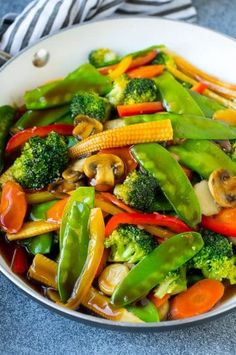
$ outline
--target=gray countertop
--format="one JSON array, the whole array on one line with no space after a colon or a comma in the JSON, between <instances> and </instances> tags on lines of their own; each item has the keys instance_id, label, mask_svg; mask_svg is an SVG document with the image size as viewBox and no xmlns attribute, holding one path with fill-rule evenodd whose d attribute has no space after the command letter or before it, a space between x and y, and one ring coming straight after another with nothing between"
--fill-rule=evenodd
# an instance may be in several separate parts
<instances>
[{"instance_id":1,"label":"gray countertop","mask_svg":"<svg viewBox=\"0 0 236 355\"><path fill-rule=\"evenodd\" d=\"M49 311L36 303L23 294L8 280L0 274L0 354L110 354L180 354L184 355L191 354L225 354L236 354L235 332L236 326L236 311L213 321L197 326L181 330L162 333L148 333L144 334L138 333L134 334L118 332L86 326L64 318ZM193 0L198 10L198 23L229 35L236 37L236 0ZM9 11L18 13L30 0L0 0L0 17Z\"/></svg>"}]
</instances>

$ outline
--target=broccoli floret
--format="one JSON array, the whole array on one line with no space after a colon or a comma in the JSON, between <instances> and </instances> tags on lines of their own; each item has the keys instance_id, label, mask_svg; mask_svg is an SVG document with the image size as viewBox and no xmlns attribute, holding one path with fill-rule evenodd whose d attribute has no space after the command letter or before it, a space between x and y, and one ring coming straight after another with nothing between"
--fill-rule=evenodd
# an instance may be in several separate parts
<instances>
[{"instance_id":1,"label":"broccoli floret","mask_svg":"<svg viewBox=\"0 0 236 355\"><path fill-rule=\"evenodd\" d=\"M72 116L75 117L78 115L85 115L98 120L102 122L108 119L110 114L111 106L107 99L99 96L95 93L84 91L80 91L75 94L75 95L72 100L70 108L71 110Z\"/></svg>"},{"instance_id":2,"label":"broccoli floret","mask_svg":"<svg viewBox=\"0 0 236 355\"><path fill-rule=\"evenodd\" d=\"M124 91L128 83L128 79L126 75L125 74L120 76L113 82L113 88L109 93L107 96L108 99L110 103L116 106L122 103L123 101L123 99Z\"/></svg>"},{"instance_id":3,"label":"broccoli floret","mask_svg":"<svg viewBox=\"0 0 236 355\"><path fill-rule=\"evenodd\" d=\"M154 293L156 297L161 298L165 296L166 294L173 295L177 294L186 290L187 288L186 267L184 266L174 271L169 272L161 283L154 289Z\"/></svg>"},{"instance_id":4,"label":"broccoli floret","mask_svg":"<svg viewBox=\"0 0 236 355\"><path fill-rule=\"evenodd\" d=\"M219 234L206 230L201 229L201 233L204 241L204 245L202 249L190 260L190 266L196 269L200 269L205 277L215 279L220 281L223 279L228 279L231 284L236 284L236 272L235 257L233 254L232 243L225 237Z\"/></svg>"},{"instance_id":5,"label":"broccoli floret","mask_svg":"<svg viewBox=\"0 0 236 355\"><path fill-rule=\"evenodd\" d=\"M135 170L128 174L128 175L123 183L115 186L114 193L117 198L122 200L128 205L138 210L143 211L149 212L151 210L151 206L154 204L155 198L157 194L158 189L158 185L156 179L150 175L142 172Z\"/></svg>"},{"instance_id":6,"label":"broccoli floret","mask_svg":"<svg viewBox=\"0 0 236 355\"><path fill-rule=\"evenodd\" d=\"M88 60L89 59L90 64L91 64L97 68L98 68L112 64L116 63L119 61L119 57L118 56L115 52L110 49L106 48L100 48L90 52L89 56Z\"/></svg>"},{"instance_id":7,"label":"broccoli floret","mask_svg":"<svg viewBox=\"0 0 236 355\"><path fill-rule=\"evenodd\" d=\"M64 137L52 131L46 138L41 138L37 136L31 138L24 146L20 157L16 159L11 169L14 179L21 184L24 188L31 189L37 189L42 188L51 183L57 178L58 178L68 162L67 146Z\"/></svg>"},{"instance_id":8,"label":"broccoli floret","mask_svg":"<svg viewBox=\"0 0 236 355\"><path fill-rule=\"evenodd\" d=\"M155 83L152 79L140 78L134 78L129 81L124 91L124 95L123 102L128 105L138 103L147 102L151 102L156 101L158 96L158 92L157 87Z\"/></svg>"},{"instance_id":9,"label":"broccoli floret","mask_svg":"<svg viewBox=\"0 0 236 355\"><path fill-rule=\"evenodd\" d=\"M153 59L152 64L158 64L163 65L161 64L168 65L174 67L176 66L174 61L173 57L172 57L168 54L162 51L159 51L156 57Z\"/></svg>"},{"instance_id":10,"label":"broccoli floret","mask_svg":"<svg viewBox=\"0 0 236 355\"><path fill-rule=\"evenodd\" d=\"M110 236L105 241L105 247L111 249L109 260L115 262L124 262L135 263L139 262L142 258L148 254L156 247L156 243L152 235L134 225L125 225L125 224L118 227L118 229L114 230Z\"/></svg>"}]
</instances>

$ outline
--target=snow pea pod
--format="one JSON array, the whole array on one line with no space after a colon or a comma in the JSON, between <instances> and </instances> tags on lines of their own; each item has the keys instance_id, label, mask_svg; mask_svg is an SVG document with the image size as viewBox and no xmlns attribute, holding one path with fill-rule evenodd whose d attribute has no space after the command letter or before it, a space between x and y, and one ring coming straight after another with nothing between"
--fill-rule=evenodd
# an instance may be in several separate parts
<instances>
[{"instance_id":1,"label":"snow pea pod","mask_svg":"<svg viewBox=\"0 0 236 355\"><path fill-rule=\"evenodd\" d=\"M69 113L69 105L67 105L57 108L50 109L44 110L38 110L34 111L32 110L26 111L24 115L16 122L15 127L21 130L32 127L37 126L46 126L50 124L54 123L64 116L68 113Z\"/></svg>"},{"instance_id":2,"label":"snow pea pod","mask_svg":"<svg viewBox=\"0 0 236 355\"><path fill-rule=\"evenodd\" d=\"M68 113L61 118L56 121L55 120L55 124L67 124L72 125L74 124L74 120L71 116L71 113L70 112Z\"/></svg>"},{"instance_id":3,"label":"snow pea pod","mask_svg":"<svg viewBox=\"0 0 236 355\"><path fill-rule=\"evenodd\" d=\"M46 220L46 216L47 212L58 200L53 200L51 201L50 201L38 204L33 206L31 210L30 216L31 220L35 221L42 220Z\"/></svg>"},{"instance_id":4,"label":"snow pea pod","mask_svg":"<svg viewBox=\"0 0 236 355\"><path fill-rule=\"evenodd\" d=\"M158 311L154 304L149 300L144 300L146 301L145 304L139 304L126 306L126 309L130 312L132 313L140 319L145 322L159 322L160 320Z\"/></svg>"},{"instance_id":5,"label":"snow pea pod","mask_svg":"<svg viewBox=\"0 0 236 355\"><path fill-rule=\"evenodd\" d=\"M221 148L214 143L210 141L204 140L189 140L178 146L173 146L169 147L169 151L175 154L179 157L179 161L192 170L198 173L202 177L207 179L213 171L218 169L223 168L230 171L236 176L236 162L232 161L231 158L222 151Z\"/></svg>"},{"instance_id":6,"label":"snow pea pod","mask_svg":"<svg viewBox=\"0 0 236 355\"><path fill-rule=\"evenodd\" d=\"M6 142L7 137L9 133L10 128L12 125L15 114L15 110L10 106L6 105L0 107L0 174L2 170L4 165L4 150Z\"/></svg>"},{"instance_id":7,"label":"snow pea pod","mask_svg":"<svg viewBox=\"0 0 236 355\"><path fill-rule=\"evenodd\" d=\"M121 120L126 125L149 122L165 120L170 118L173 129L174 134L174 138L197 139L213 139L217 140L234 139L236 138L236 128L219 121L193 115L185 114L180 115L172 113L159 113L157 114L141 115L126 117Z\"/></svg>"},{"instance_id":8,"label":"snow pea pod","mask_svg":"<svg viewBox=\"0 0 236 355\"><path fill-rule=\"evenodd\" d=\"M203 112L186 89L168 72L164 72L163 74L154 79L159 89L163 102L164 106L167 111L182 114L192 114L198 116L204 116Z\"/></svg>"},{"instance_id":9,"label":"snow pea pod","mask_svg":"<svg viewBox=\"0 0 236 355\"><path fill-rule=\"evenodd\" d=\"M162 281L167 274L169 272L177 269L193 257L203 246L204 242L200 234L196 232L187 232L185 233L179 234L172 237L160 245L144 258L133 268L116 288L112 296L112 303L116 306L125 306L147 295L150 291L153 288Z\"/></svg>"},{"instance_id":10,"label":"snow pea pod","mask_svg":"<svg viewBox=\"0 0 236 355\"><path fill-rule=\"evenodd\" d=\"M198 105L206 117L207 117L211 118L216 111L225 109L225 107L214 100L196 92L192 90L188 90L189 93Z\"/></svg>"},{"instance_id":11,"label":"snow pea pod","mask_svg":"<svg viewBox=\"0 0 236 355\"><path fill-rule=\"evenodd\" d=\"M44 234L31 238L28 239L24 241L23 242L29 252L34 255L39 254L46 254L50 253L52 247L53 241L53 233L44 233ZM52 206L58 201L56 200L55 200L47 202L36 205L35 204L31 210L30 217L33 221L43 220L46 220L46 216L47 212L50 208Z\"/></svg>"},{"instance_id":12,"label":"snow pea pod","mask_svg":"<svg viewBox=\"0 0 236 355\"><path fill-rule=\"evenodd\" d=\"M88 251L89 237L88 223L91 209L94 205L94 188L88 187L80 187L71 196L67 204L63 215L61 228L60 231L60 239L59 243L60 249L60 253L58 267L58 272L57 276L58 280L58 289L62 302L66 302L70 296L73 290L76 281L80 275L86 261Z\"/></svg>"},{"instance_id":13,"label":"snow pea pod","mask_svg":"<svg viewBox=\"0 0 236 355\"><path fill-rule=\"evenodd\" d=\"M189 180L181 167L173 156L165 148L158 144L154 143L140 144L131 148L131 151L138 163L154 177L156 178L160 187L178 215L190 226L196 226L201 220L201 211L197 197Z\"/></svg>"},{"instance_id":14,"label":"snow pea pod","mask_svg":"<svg viewBox=\"0 0 236 355\"><path fill-rule=\"evenodd\" d=\"M99 73L96 68L89 64L83 64L78 68L63 79L54 82L48 83L33 90L25 92L24 98L27 109L35 110L39 110L53 107L63 105L69 103L72 99L73 95L79 90L91 90L101 95L106 95L112 88L112 84L111 80L108 76L104 76Z\"/></svg>"}]
</instances>

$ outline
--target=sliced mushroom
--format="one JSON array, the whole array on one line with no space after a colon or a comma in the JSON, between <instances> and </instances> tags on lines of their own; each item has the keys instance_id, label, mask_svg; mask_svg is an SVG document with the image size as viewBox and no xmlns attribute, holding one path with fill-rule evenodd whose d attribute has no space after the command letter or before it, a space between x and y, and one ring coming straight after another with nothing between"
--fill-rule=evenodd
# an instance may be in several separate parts
<instances>
[{"instance_id":1,"label":"sliced mushroom","mask_svg":"<svg viewBox=\"0 0 236 355\"><path fill-rule=\"evenodd\" d=\"M63 198L67 197L69 192L75 190L77 187L82 186L83 186L83 181L77 182L68 181L63 179L58 179L58 180L49 185L48 190L51 193L55 195L55 197L62 198Z\"/></svg>"},{"instance_id":2,"label":"sliced mushroom","mask_svg":"<svg viewBox=\"0 0 236 355\"><path fill-rule=\"evenodd\" d=\"M198 199L200 206L202 214L206 216L210 216L219 213L220 209L219 205L218 205L214 199L211 194L208 186L208 182L206 180L202 180L202 181L194 185L194 190Z\"/></svg>"},{"instance_id":3,"label":"sliced mushroom","mask_svg":"<svg viewBox=\"0 0 236 355\"><path fill-rule=\"evenodd\" d=\"M220 169L213 171L209 178L208 185L211 193L213 197L218 204L223 207L232 207L236 206L236 176L231 175L227 170L223 169Z\"/></svg>"},{"instance_id":4,"label":"sliced mushroom","mask_svg":"<svg viewBox=\"0 0 236 355\"><path fill-rule=\"evenodd\" d=\"M78 115L77 117L76 115L74 122L76 126L73 131L73 135L78 139L81 140L86 138L96 133L102 132L103 131L103 127L102 123L95 119L85 115Z\"/></svg>"},{"instance_id":5,"label":"sliced mushroom","mask_svg":"<svg viewBox=\"0 0 236 355\"><path fill-rule=\"evenodd\" d=\"M96 190L101 191L106 191L113 187L115 183L115 179L118 179L123 176L124 172L124 164L122 160L118 156L111 154L97 154L89 157L85 159L84 166L84 172L87 177L91 179L90 184L95 187Z\"/></svg>"},{"instance_id":6,"label":"sliced mushroom","mask_svg":"<svg viewBox=\"0 0 236 355\"><path fill-rule=\"evenodd\" d=\"M108 266L104 269L99 277L98 282L99 287L102 292L107 295L112 295L117 285L126 277L129 272L129 268L124 264L114 263Z\"/></svg>"},{"instance_id":7,"label":"sliced mushroom","mask_svg":"<svg viewBox=\"0 0 236 355\"><path fill-rule=\"evenodd\" d=\"M63 171L62 176L65 180L72 182L76 182L83 178L84 177L83 168L85 159L80 159L71 163L66 170Z\"/></svg>"},{"instance_id":8,"label":"sliced mushroom","mask_svg":"<svg viewBox=\"0 0 236 355\"><path fill-rule=\"evenodd\" d=\"M229 140L215 140L216 144L218 144L223 151L227 153L232 153L232 151L233 149L231 144Z\"/></svg>"}]
</instances>

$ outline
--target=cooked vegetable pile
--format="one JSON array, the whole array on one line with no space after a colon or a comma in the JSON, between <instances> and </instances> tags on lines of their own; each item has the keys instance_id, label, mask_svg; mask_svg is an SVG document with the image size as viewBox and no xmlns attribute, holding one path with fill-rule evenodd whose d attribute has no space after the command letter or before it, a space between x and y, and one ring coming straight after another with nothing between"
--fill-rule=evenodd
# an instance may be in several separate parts
<instances>
[{"instance_id":1,"label":"cooked vegetable pile","mask_svg":"<svg viewBox=\"0 0 236 355\"><path fill-rule=\"evenodd\" d=\"M236 86L222 81L201 71L164 46L152 47L122 56L107 48L94 49L88 56L88 61L63 79L48 83L25 93L23 107L0 106L0 172L1 200L0 204L1 254L7 249L12 271L23 276L39 288L43 287L45 296L64 307L80 311L82 306L101 317L112 320L127 322L153 322L178 320L203 314L216 306L228 289L236 285L236 160Z\"/></svg>"}]
</instances>

